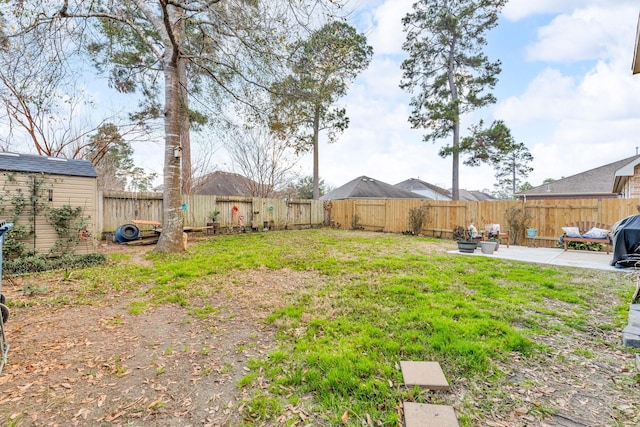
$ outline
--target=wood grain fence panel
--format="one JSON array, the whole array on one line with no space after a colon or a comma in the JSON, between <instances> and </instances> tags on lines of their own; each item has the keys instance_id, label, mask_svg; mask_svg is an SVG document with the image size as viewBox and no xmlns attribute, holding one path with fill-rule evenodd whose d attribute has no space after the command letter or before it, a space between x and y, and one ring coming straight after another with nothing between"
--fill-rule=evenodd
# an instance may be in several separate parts
<instances>
[{"instance_id":1,"label":"wood grain fence panel","mask_svg":"<svg viewBox=\"0 0 640 427\"><path fill-rule=\"evenodd\" d=\"M160 222L162 218L162 194L151 193L111 192L105 192L103 196L103 202L102 204L103 232L114 232L120 226L124 224L130 223L134 220L143 220L156 221Z\"/></svg>"},{"instance_id":2,"label":"wood grain fence panel","mask_svg":"<svg viewBox=\"0 0 640 427\"><path fill-rule=\"evenodd\" d=\"M245 197L212 196L196 195L183 195L182 202L186 208L183 212L184 226L201 227L211 221L210 215L217 208L220 212L219 221L222 227L238 226L241 220L245 227L249 226L259 229L263 227L265 222L283 230L287 225L306 226L321 226L324 220L324 210L322 201L297 199L266 199ZM145 220L162 222L162 214L163 198L162 194L156 193L105 192L102 196L99 215L101 219L102 227L101 232L114 232L121 225L137 220Z\"/></svg>"},{"instance_id":3,"label":"wood grain fence panel","mask_svg":"<svg viewBox=\"0 0 640 427\"><path fill-rule=\"evenodd\" d=\"M318 226L326 222L338 228L353 229L355 215L358 215L359 225L367 229L398 233L411 229L408 222L410 209L425 205L428 209L428 223L422 228L425 235L452 239L452 230L457 226L466 227L472 218L480 231L486 224L499 223L503 231L508 230L507 213L510 209L519 209L530 217L527 226L538 230L542 245L554 246L564 227L571 222L590 221L612 225L621 219L638 213L639 199L578 199L511 201L483 201L479 202L423 200L419 199L380 199L336 200L328 202L313 200L248 198L244 197L200 196L189 195L182 198L187 207L184 218L186 226L202 226L209 222L209 214L216 208L220 210L220 221L222 226L229 226L242 215L245 226L260 228L266 222L280 229L290 226L310 225ZM105 192L99 205L102 231L113 232L119 226L137 219L162 222L162 194L152 193ZM234 205L238 210L234 215Z\"/></svg>"},{"instance_id":4,"label":"wood grain fence panel","mask_svg":"<svg viewBox=\"0 0 640 427\"><path fill-rule=\"evenodd\" d=\"M358 228L362 227L366 230L381 231L385 229L387 205L385 200L357 200L354 205L356 218L354 222Z\"/></svg>"}]
</instances>

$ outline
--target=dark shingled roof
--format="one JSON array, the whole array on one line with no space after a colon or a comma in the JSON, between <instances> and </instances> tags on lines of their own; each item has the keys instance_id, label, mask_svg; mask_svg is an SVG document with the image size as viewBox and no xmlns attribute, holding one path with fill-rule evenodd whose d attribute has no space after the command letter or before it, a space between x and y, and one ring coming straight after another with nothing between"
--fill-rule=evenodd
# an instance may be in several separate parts
<instances>
[{"instance_id":1,"label":"dark shingled roof","mask_svg":"<svg viewBox=\"0 0 640 427\"><path fill-rule=\"evenodd\" d=\"M469 191L460 189L460 198L465 200L474 201L488 201L497 200L493 195L480 191L475 190Z\"/></svg>"},{"instance_id":2,"label":"dark shingled roof","mask_svg":"<svg viewBox=\"0 0 640 427\"><path fill-rule=\"evenodd\" d=\"M578 195L611 194L614 190L614 181L616 172L620 169L632 162L640 158L640 156L635 156L625 159L558 180L550 183L541 185L528 190L516 194L529 196L538 195L550 196L555 195Z\"/></svg>"},{"instance_id":3,"label":"dark shingled roof","mask_svg":"<svg viewBox=\"0 0 640 427\"><path fill-rule=\"evenodd\" d=\"M4 152L0 152L0 171L9 171L52 174L59 175L87 177L97 177L97 174L91 162L87 160L71 159L35 155Z\"/></svg>"},{"instance_id":4,"label":"dark shingled roof","mask_svg":"<svg viewBox=\"0 0 640 427\"><path fill-rule=\"evenodd\" d=\"M251 181L247 178L241 175L234 173L217 171L206 175L197 180L194 193L198 195L234 196L247 197L252 197L250 190L250 185Z\"/></svg>"},{"instance_id":5,"label":"dark shingled roof","mask_svg":"<svg viewBox=\"0 0 640 427\"><path fill-rule=\"evenodd\" d=\"M425 190L430 190L443 196L450 198L451 194L447 190L437 186L416 178L410 178L397 184L394 186L408 191Z\"/></svg>"},{"instance_id":6,"label":"dark shingled roof","mask_svg":"<svg viewBox=\"0 0 640 427\"><path fill-rule=\"evenodd\" d=\"M334 200L360 198L387 199L417 198L422 199L427 199L425 197L413 192L404 190L389 184L365 176L361 176L320 197L321 200Z\"/></svg>"}]
</instances>

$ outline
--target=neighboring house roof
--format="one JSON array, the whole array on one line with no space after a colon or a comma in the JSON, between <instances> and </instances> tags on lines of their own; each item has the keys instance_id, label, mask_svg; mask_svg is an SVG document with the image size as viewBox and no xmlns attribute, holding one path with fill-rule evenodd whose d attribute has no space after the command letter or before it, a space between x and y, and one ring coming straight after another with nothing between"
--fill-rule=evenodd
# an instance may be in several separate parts
<instances>
[{"instance_id":1,"label":"neighboring house roof","mask_svg":"<svg viewBox=\"0 0 640 427\"><path fill-rule=\"evenodd\" d=\"M477 191L473 190L475 191L469 191L466 193L468 193L473 197L475 201L484 201L497 200L493 195L485 193L481 191ZM463 191L467 192L465 191L467 190L461 190L461 192Z\"/></svg>"},{"instance_id":2,"label":"neighboring house roof","mask_svg":"<svg viewBox=\"0 0 640 427\"><path fill-rule=\"evenodd\" d=\"M252 197L250 190L251 186L251 180L241 175L234 173L217 171L206 175L196 180L194 194L201 195L233 196Z\"/></svg>"},{"instance_id":3,"label":"neighboring house roof","mask_svg":"<svg viewBox=\"0 0 640 427\"><path fill-rule=\"evenodd\" d=\"M480 191L470 191L463 189L459 189L459 200L464 201L479 201L498 200L494 196Z\"/></svg>"},{"instance_id":4,"label":"neighboring house roof","mask_svg":"<svg viewBox=\"0 0 640 427\"><path fill-rule=\"evenodd\" d=\"M633 176L634 165L640 163L640 156L637 155L596 168L529 189L516 194L519 196L543 196L547 197L556 196L569 196L567 195L579 196L610 195L618 192L614 190L616 184L623 176Z\"/></svg>"},{"instance_id":5,"label":"neighboring house roof","mask_svg":"<svg viewBox=\"0 0 640 427\"><path fill-rule=\"evenodd\" d=\"M5 171L10 171L36 173L44 173L58 175L89 177L97 178L97 173L91 162L86 160L42 156L30 154L24 154L5 152L0 152L0 170Z\"/></svg>"},{"instance_id":6,"label":"neighboring house roof","mask_svg":"<svg viewBox=\"0 0 640 427\"><path fill-rule=\"evenodd\" d=\"M450 194L447 190L432 184L426 182L416 178L410 178L406 180L399 183L395 184L395 187L400 188L404 190L410 191L421 195L433 198L437 198L443 200L451 200Z\"/></svg>"},{"instance_id":7,"label":"neighboring house roof","mask_svg":"<svg viewBox=\"0 0 640 427\"><path fill-rule=\"evenodd\" d=\"M424 196L414 193L366 176L361 176L349 182L320 197L321 200L331 200L361 198L386 199L418 198L427 199Z\"/></svg>"}]
</instances>

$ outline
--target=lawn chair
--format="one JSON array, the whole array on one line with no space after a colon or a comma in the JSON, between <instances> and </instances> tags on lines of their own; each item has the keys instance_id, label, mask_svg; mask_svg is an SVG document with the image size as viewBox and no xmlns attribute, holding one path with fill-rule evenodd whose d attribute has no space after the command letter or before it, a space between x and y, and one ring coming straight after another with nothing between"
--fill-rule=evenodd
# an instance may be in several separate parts
<instances>
[{"instance_id":1,"label":"lawn chair","mask_svg":"<svg viewBox=\"0 0 640 427\"><path fill-rule=\"evenodd\" d=\"M509 248L510 242L510 234L509 230L503 233L500 229L500 224L487 224L485 228L482 233L482 240L484 241L492 239L499 239L504 242L506 242L507 248Z\"/></svg>"}]
</instances>

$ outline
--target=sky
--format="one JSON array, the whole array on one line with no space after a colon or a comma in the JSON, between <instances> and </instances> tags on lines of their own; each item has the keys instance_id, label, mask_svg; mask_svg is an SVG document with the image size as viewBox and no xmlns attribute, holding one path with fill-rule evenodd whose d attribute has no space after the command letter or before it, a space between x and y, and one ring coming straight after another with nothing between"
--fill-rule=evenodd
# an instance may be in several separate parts
<instances>
[{"instance_id":1,"label":"sky","mask_svg":"<svg viewBox=\"0 0 640 427\"><path fill-rule=\"evenodd\" d=\"M489 33L485 51L491 60L501 60L503 69L493 92L498 102L463 118L463 137L469 125L483 118L485 123L500 119L509 127L516 141L524 143L533 156L533 171L526 180L536 187L548 178L559 179L635 155L640 143L640 75L632 76L631 67L640 8L637 0L510 0L501 13L498 26ZM391 184L396 184L409 178L416 178L446 188L451 188L452 161L450 157L443 159L437 154L443 143L424 142L421 129L411 129L409 122L411 94L399 88L402 72L399 65L406 56L401 47L405 37L400 20L411 10L413 0L352 0L356 10L350 15L350 23L366 35L375 52L371 64L350 87L348 95L341 100L350 119L349 129L333 144L321 143L319 149L320 176L329 186L334 188L363 175ZM473 168L460 165L460 188L468 190L494 190L494 170L487 166ZM311 156L305 156L300 165L311 174Z\"/></svg>"},{"instance_id":2,"label":"sky","mask_svg":"<svg viewBox=\"0 0 640 427\"><path fill-rule=\"evenodd\" d=\"M482 119L487 123L500 119L509 127L515 140L525 144L533 156L533 171L526 180L536 187L548 178L557 179L575 174L635 155L640 145L640 75L632 76L631 68L640 6L636 0L509 0L501 13L498 26L489 33L485 51L491 61L501 60L502 71L493 92L497 99L496 103L463 117L461 129L465 137L468 126ZM352 10L348 21L365 35L375 52L371 64L354 82L339 103L345 106L350 120L349 127L333 145L321 139L319 150L320 176L328 187L335 188L363 175L391 184L396 184L410 178L417 178L447 189L451 187L452 158L441 158L437 151L451 139L440 142L423 142L423 130L412 129L408 121L411 95L399 88L402 75L400 64L407 57L401 46L405 38L401 20L412 8L413 0L349 0ZM157 143L134 143L136 164L158 174L157 184L162 184L163 158L163 140L159 137ZM460 188L468 190L494 190L494 170L487 166L471 168L460 164ZM131 98L108 91L96 91L95 104L105 107L108 103L131 105ZM218 170L235 171L223 148L217 149L214 159ZM304 176L312 176L312 156L299 158L297 172Z\"/></svg>"}]
</instances>

